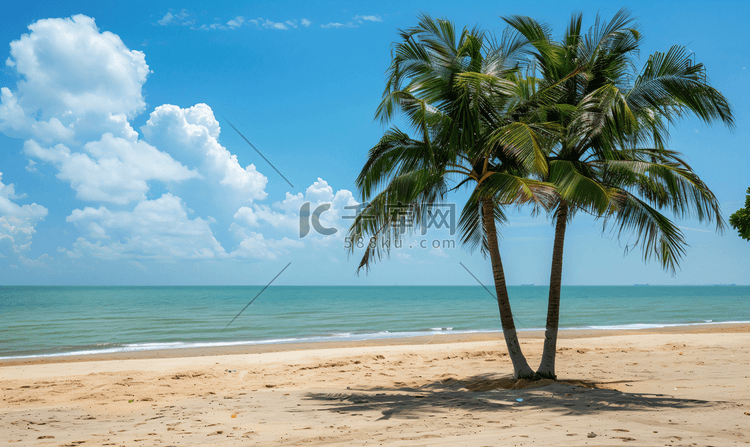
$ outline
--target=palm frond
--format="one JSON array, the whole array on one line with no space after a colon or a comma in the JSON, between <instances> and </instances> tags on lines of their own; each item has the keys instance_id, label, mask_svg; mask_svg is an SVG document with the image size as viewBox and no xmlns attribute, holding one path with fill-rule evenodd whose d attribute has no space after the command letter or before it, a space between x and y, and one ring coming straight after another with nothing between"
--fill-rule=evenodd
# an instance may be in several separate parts
<instances>
[{"instance_id":1,"label":"palm frond","mask_svg":"<svg viewBox=\"0 0 750 447\"><path fill-rule=\"evenodd\" d=\"M635 236L635 241L630 245L626 246L626 252L632 247L640 244L644 261L648 262L653 256L657 259L664 269L674 274L685 251L687 244L680 229L666 217L646 203L629 193L621 191L613 196L613 214L617 216L611 222L620 239L624 234Z\"/></svg>"},{"instance_id":2,"label":"palm frond","mask_svg":"<svg viewBox=\"0 0 750 447\"><path fill-rule=\"evenodd\" d=\"M674 45L667 53L657 52L650 56L647 63L636 79L632 88L627 95L627 100L633 109L648 111L662 115L671 123L688 111L692 112L704 121L709 123L719 120L733 128L734 122L731 108L725 97L715 88L711 87L703 64L693 62L685 47Z\"/></svg>"}]
</instances>

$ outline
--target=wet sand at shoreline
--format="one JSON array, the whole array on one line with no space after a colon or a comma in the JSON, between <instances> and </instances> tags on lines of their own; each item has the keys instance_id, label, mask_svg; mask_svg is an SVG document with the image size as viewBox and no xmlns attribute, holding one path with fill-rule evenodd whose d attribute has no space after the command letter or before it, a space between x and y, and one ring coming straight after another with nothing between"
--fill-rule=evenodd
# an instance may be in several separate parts
<instances>
[{"instance_id":1,"label":"wet sand at shoreline","mask_svg":"<svg viewBox=\"0 0 750 447\"><path fill-rule=\"evenodd\" d=\"M0 443L14 445L332 445L741 445L749 442L750 410L750 325L730 324L674 327L633 331L560 331L557 382L519 383L508 378L512 368L500 333L458 334L367 341L221 347L0 361L1 406L0 411ZM537 365L543 341L541 331L520 332L525 354L533 367Z\"/></svg>"}]
</instances>

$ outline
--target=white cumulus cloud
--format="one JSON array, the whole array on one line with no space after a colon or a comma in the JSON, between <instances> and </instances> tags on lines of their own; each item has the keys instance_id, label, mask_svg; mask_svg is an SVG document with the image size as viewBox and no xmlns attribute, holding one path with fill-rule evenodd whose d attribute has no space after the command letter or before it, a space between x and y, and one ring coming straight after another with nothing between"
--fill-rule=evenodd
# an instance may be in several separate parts
<instances>
[{"instance_id":1,"label":"white cumulus cloud","mask_svg":"<svg viewBox=\"0 0 750 447\"><path fill-rule=\"evenodd\" d=\"M99 31L93 18L80 15L65 19L42 19L29 26L30 32L12 43L5 69L18 74L17 86L0 88L0 132L25 140L23 152L29 159L26 169L44 176L43 165L52 166L57 178L69 184L78 199L89 202L72 210L65 220L81 234L72 245L57 250L70 258L125 259L229 259L270 260L306 245L299 237L299 209L307 201L313 210L326 202L333 206L321 215L322 226L339 229L339 234L323 237L312 231L308 239L321 244L341 236L350 223L341 217L355 212L343 207L357 205L350 191L335 189L320 177L304 193L292 194L270 206L256 203L267 198L266 187L268 180L253 164L242 166L236 156L220 143L221 126L206 103L187 108L166 104L156 107L140 130L143 137L131 127L130 120L145 110L142 88L150 71L142 52L129 50L116 34ZM0 257L13 253L21 266L42 266L52 258L45 254L34 260L23 257L39 222L49 214L47 208L36 203L21 205L13 184L0 184ZM256 22L266 28L277 29L311 25L307 19L278 22L237 17L226 24L234 28ZM212 225L227 225L237 244L227 251L212 232ZM176 24L188 18L187 11L169 11L159 24ZM276 240L260 234L271 226L289 233ZM154 197L149 195L156 182L161 182L169 192ZM204 210L221 208L216 215L231 221L220 224ZM206 202L207 197L221 197L222 208ZM233 216L225 212L237 209Z\"/></svg>"},{"instance_id":2,"label":"white cumulus cloud","mask_svg":"<svg viewBox=\"0 0 750 447\"><path fill-rule=\"evenodd\" d=\"M111 211L105 207L76 209L65 219L87 233L88 239L80 237L67 253L71 257L79 257L86 254L106 259L116 259L126 257L168 259L212 259L224 256L225 252L220 243L215 239L209 225L211 221L197 217L191 220L188 215L190 211L180 198L168 193L158 199L141 201L132 211Z\"/></svg>"},{"instance_id":3,"label":"white cumulus cloud","mask_svg":"<svg viewBox=\"0 0 750 447\"><path fill-rule=\"evenodd\" d=\"M241 241L236 249L227 255L231 258L244 258L264 260L273 260L278 259L278 256L288 253L289 249L298 248L303 248L304 244L300 240L295 240L285 237L279 240L269 239L265 238L262 234L254 232L247 233L243 227L234 224L230 227L230 231Z\"/></svg>"},{"instance_id":4,"label":"white cumulus cloud","mask_svg":"<svg viewBox=\"0 0 750 447\"><path fill-rule=\"evenodd\" d=\"M218 142L220 127L210 107L205 104L199 104L186 109L171 105L163 105L156 108L145 125L141 129L147 142L168 152L189 166L195 166L197 170L212 179L216 179L220 185L230 188L244 200L263 200L267 195L264 190L268 179L251 164L243 168L239 163L236 155L232 154Z\"/></svg>"},{"instance_id":5,"label":"white cumulus cloud","mask_svg":"<svg viewBox=\"0 0 750 447\"><path fill-rule=\"evenodd\" d=\"M24 145L24 154L52 164L59 170L57 177L70 183L72 188L77 191L77 198L84 200L124 204L145 199L151 181L178 182L200 176L197 172L189 170L166 153L160 151L142 140L131 141L106 133L99 141L89 142L84 147L85 153L73 152L62 143L46 149L33 140L26 141Z\"/></svg>"},{"instance_id":6,"label":"white cumulus cloud","mask_svg":"<svg viewBox=\"0 0 750 447\"><path fill-rule=\"evenodd\" d=\"M5 185L2 181L2 173L0 173L0 257L8 256L12 253L18 253L26 251L30 248L32 237L36 232L35 227L48 213L48 209L35 203L23 205L19 205L13 201L24 197L16 194L13 183Z\"/></svg>"},{"instance_id":7,"label":"white cumulus cloud","mask_svg":"<svg viewBox=\"0 0 750 447\"><path fill-rule=\"evenodd\" d=\"M344 189L334 192L333 188L323 179L319 179L306 189L305 194L300 193L292 194L287 192L285 199L270 206L262 204L253 205L252 220L265 222L276 228L291 230L290 233L298 237L300 224L300 209L304 203L310 202L310 210L312 214L320 205L329 204L332 206L320 214L320 224L326 228L336 228L339 232L334 236L341 237L353 220L345 218L356 215L356 210L344 208L358 205L350 191ZM240 213L241 209L235 216L235 221L246 220L250 213L244 214ZM313 230L309 234L314 237L317 233Z\"/></svg>"},{"instance_id":8,"label":"white cumulus cloud","mask_svg":"<svg viewBox=\"0 0 750 447\"><path fill-rule=\"evenodd\" d=\"M20 77L15 93L6 87L2 89L0 112L0 131L14 137L35 138L46 143L68 141L74 137L88 142L87 133L93 129L101 136L105 131L120 136L134 137L127 120L145 109L142 88L149 73L143 52L128 49L117 35L107 31L100 33L93 18L81 15L63 19L42 19L28 26L31 32L10 43L11 65Z\"/></svg>"},{"instance_id":9,"label":"white cumulus cloud","mask_svg":"<svg viewBox=\"0 0 750 447\"><path fill-rule=\"evenodd\" d=\"M70 258L80 258L88 256L109 260L126 258L135 259L231 259L274 260L291 249L304 247L302 242L285 237L279 240L269 239L257 232L247 232L243 225L232 224L230 230L239 241L236 249L228 254L215 238L209 224L216 222L212 219L190 218L192 212L180 198L168 193L158 199L141 201L132 211L112 211L105 207L76 209L66 219L85 233L86 237L79 237L70 249L59 249ZM247 225L252 224L252 212L245 207L240 210L235 217L241 224Z\"/></svg>"},{"instance_id":10,"label":"white cumulus cloud","mask_svg":"<svg viewBox=\"0 0 750 447\"><path fill-rule=\"evenodd\" d=\"M254 212L252 208L244 206L237 211L233 217L236 221L242 224L243 226L256 227L258 226L258 215Z\"/></svg>"}]
</instances>

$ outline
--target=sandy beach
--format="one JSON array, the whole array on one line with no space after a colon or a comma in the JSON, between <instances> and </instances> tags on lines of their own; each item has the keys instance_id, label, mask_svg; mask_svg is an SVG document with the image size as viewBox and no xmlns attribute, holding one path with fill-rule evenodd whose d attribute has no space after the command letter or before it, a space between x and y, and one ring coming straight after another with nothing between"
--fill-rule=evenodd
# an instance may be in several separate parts
<instances>
[{"instance_id":1,"label":"sandy beach","mask_svg":"<svg viewBox=\"0 0 750 447\"><path fill-rule=\"evenodd\" d=\"M455 335L339 344L282 345L143 352L101 356L62 357L0 362L2 401L0 412L0 442L4 445L76 446L81 445L451 445L560 445L703 446L744 445L750 441L750 325L704 325L637 331L562 331L557 365L560 382L543 381L529 384L507 378L512 369L500 334ZM521 333L524 351L535 366L543 345L538 331Z\"/></svg>"}]
</instances>

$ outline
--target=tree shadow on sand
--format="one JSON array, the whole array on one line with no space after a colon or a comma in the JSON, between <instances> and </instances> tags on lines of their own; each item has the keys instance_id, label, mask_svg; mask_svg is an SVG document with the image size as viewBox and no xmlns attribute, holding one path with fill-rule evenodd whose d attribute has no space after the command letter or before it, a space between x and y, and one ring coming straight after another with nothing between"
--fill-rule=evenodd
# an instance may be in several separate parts
<instances>
[{"instance_id":1,"label":"tree shadow on sand","mask_svg":"<svg viewBox=\"0 0 750 447\"><path fill-rule=\"evenodd\" d=\"M434 382L418 387L406 386L348 389L346 394L308 393L305 398L323 404L328 411L343 413L361 413L365 411L376 411L382 414L381 420L393 418L416 419L428 414L454 410L469 412L496 412L526 409L552 411L564 415L581 415L611 412L643 411L664 409L714 407L725 404L725 402L675 398L667 395L623 392L611 388L615 383L624 384L629 381L609 382L599 382L571 380L530 382L492 375L479 375L462 380L448 379Z\"/></svg>"}]
</instances>

